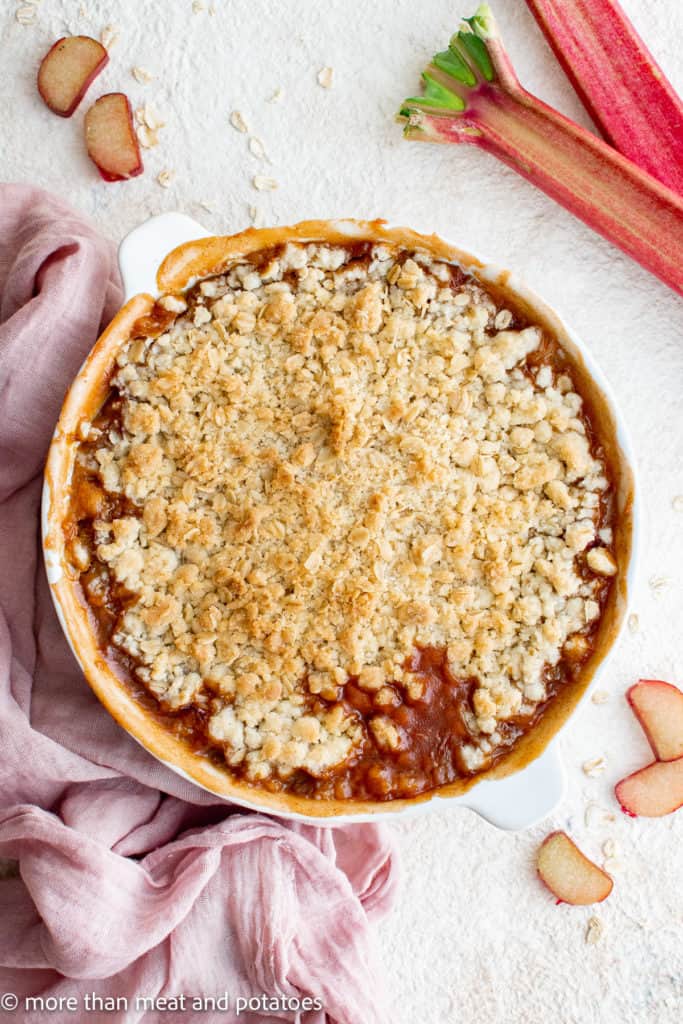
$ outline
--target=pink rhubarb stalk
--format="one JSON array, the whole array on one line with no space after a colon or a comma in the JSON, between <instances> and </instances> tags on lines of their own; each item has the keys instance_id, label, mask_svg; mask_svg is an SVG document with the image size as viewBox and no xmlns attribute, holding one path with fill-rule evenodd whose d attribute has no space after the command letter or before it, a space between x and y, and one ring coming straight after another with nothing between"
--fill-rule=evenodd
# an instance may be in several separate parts
<instances>
[{"instance_id":1,"label":"pink rhubarb stalk","mask_svg":"<svg viewBox=\"0 0 683 1024\"><path fill-rule=\"evenodd\" d=\"M596 136L572 122L522 88L501 41L488 5L482 5L450 42L449 49L436 55L424 75L425 95L405 100L399 115L406 120L405 134L408 139L473 144L495 155L661 279L679 294L683 294L683 200Z\"/></svg>"},{"instance_id":2,"label":"pink rhubarb stalk","mask_svg":"<svg viewBox=\"0 0 683 1024\"><path fill-rule=\"evenodd\" d=\"M670 188L683 197L683 102L673 89L662 71L616 0L526 0L554 52L591 116L604 135L619 151Z\"/></svg>"}]
</instances>

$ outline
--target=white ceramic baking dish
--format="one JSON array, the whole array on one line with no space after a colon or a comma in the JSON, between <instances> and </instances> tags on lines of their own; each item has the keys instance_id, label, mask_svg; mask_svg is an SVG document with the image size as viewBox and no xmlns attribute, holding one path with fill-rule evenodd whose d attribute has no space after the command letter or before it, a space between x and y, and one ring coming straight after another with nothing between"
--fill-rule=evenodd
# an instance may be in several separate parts
<instances>
[{"instance_id":1,"label":"white ceramic baking dish","mask_svg":"<svg viewBox=\"0 0 683 1024\"><path fill-rule=\"evenodd\" d=\"M253 799L229 796L230 802L291 818L332 825L412 813L421 813L436 807L466 807L501 829L518 829L527 827L550 813L562 799L566 783L559 742L560 729L543 751L521 769L502 778L481 780L465 793L457 796L435 794L418 802L403 802L399 808L390 802L377 804L370 813L334 813L333 817L323 818L264 805L255 789ZM636 572L639 514L634 458L627 430L604 376L586 346L564 322L515 275L479 258L468 257L468 262L476 267L477 276L493 285L502 284L548 322L566 347L571 350L584 367L610 413L622 464L628 468L630 483L630 551L609 649L602 659L581 699L585 700L604 672L626 619L628 595L633 592ZM198 222L181 213L168 213L151 218L129 233L119 247L119 262L127 301L141 293L158 296L157 269L165 256L178 245L211 235ZM42 522L45 563L57 614L74 653L88 675L67 618L58 583L63 577L63 551L55 532L53 509L53 481L58 475L58 465L63 456L64 438L57 429L49 457L43 494ZM203 784L151 750L163 763L195 784ZM139 742L143 742L132 730L128 730Z\"/></svg>"}]
</instances>

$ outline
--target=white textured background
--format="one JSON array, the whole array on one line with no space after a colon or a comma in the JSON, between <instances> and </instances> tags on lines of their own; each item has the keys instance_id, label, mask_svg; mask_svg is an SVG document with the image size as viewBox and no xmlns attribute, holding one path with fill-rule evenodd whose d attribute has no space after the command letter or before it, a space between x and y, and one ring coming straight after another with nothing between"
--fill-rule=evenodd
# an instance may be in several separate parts
<instances>
[{"instance_id":1,"label":"white textured background","mask_svg":"<svg viewBox=\"0 0 683 1024\"><path fill-rule=\"evenodd\" d=\"M250 204L260 208L266 223L337 215L382 216L444 235L517 270L574 325L595 351L627 415L639 457L647 520L639 590L633 600L639 628L626 634L603 682L610 701L581 709L562 742L570 780L569 796L554 818L523 834L504 834L464 810L443 810L396 827L404 862L404 884L395 912L378 930L398 1022L510 1024L678 1024L683 1014L683 813L657 821L632 821L619 813L611 793L614 782L649 759L649 750L622 697L637 675L666 677L683 685L681 604L683 501L672 503L683 491L681 397L683 382L683 302L493 158L466 147L436 147L405 143L391 117L402 98L415 91L419 72L431 54L445 44L460 14L470 14L475 0L240 0L110 0L41 0L32 26L17 22L15 0L0 0L0 53L2 57L0 176L6 180L30 180L62 195L116 240L150 213L182 209L219 233L247 227ZM148 100L165 122L156 148L145 152L145 176L123 184L103 184L84 153L81 110L69 121L58 119L39 102L33 82L38 61L56 37L68 32L97 35L109 24L119 33L108 66L88 98L116 89L128 92L135 108ZM614 894L599 908L558 907L534 877L533 862L539 839L554 826L568 828L588 854L602 861L602 844L612 838L618 845ZM494 6L523 83L583 124L590 124L521 0L497 0ZM683 91L683 4L678 0L622 0L676 87ZM267 166L256 160L227 118L239 109L273 161ZM605 774L591 780L581 772L583 761L600 755L608 760ZM280 183L276 192L259 194L249 183L255 173L270 175ZM605 928L598 944L585 944L586 922L595 914ZM319 88L315 74L325 65L335 69L332 90ZM138 64L156 75L148 85L138 84L130 72ZM586 806L593 801L616 818L611 821L594 808L586 825ZM164 169L175 175L166 190L155 179ZM267 102L279 86L285 92L280 102Z\"/></svg>"}]
</instances>

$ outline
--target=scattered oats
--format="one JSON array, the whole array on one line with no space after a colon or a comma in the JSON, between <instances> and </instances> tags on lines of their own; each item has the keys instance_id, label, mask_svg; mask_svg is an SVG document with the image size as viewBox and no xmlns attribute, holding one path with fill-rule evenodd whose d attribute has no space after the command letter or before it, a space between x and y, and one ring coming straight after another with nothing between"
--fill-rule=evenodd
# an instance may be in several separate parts
<instances>
[{"instance_id":1,"label":"scattered oats","mask_svg":"<svg viewBox=\"0 0 683 1024\"><path fill-rule=\"evenodd\" d=\"M16 21L23 25L32 25L36 20L37 11L34 5L25 4L25 5L18 8L15 13Z\"/></svg>"},{"instance_id":2,"label":"scattered oats","mask_svg":"<svg viewBox=\"0 0 683 1024\"><path fill-rule=\"evenodd\" d=\"M193 13L197 14L203 12L205 9L205 4L200 0L193 0L192 7Z\"/></svg>"},{"instance_id":3,"label":"scattered oats","mask_svg":"<svg viewBox=\"0 0 683 1024\"><path fill-rule=\"evenodd\" d=\"M249 140L248 147L251 154L258 159L270 162L265 150L264 146L260 139L252 135Z\"/></svg>"},{"instance_id":4,"label":"scattered oats","mask_svg":"<svg viewBox=\"0 0 683 1024\"><path fill-rule=\"evenodd\" d=\"M615 840L610 838L603 843L602 847L602 851L605 856L609 858L616 856L619 851L618 845Z\"/></svg>"},{"instance_id":5,"label":"scattered oats","mask_svg":"<svg viewBox=\"0 0 683 1024\"><path fill-rule=\"evenodd\" d=\"M165 122L161 120L157 114L152 113L148 107L146 107L145 120L145 125L151 132L157 132L165 126Z\"/></svg>"},{"instance_id":6,"label":"scattered oats","mask_svg":"<svg viewBox=\"0 0 683 1024\"><path fill-rule=\"evenodd\" d=\"M248 133L249 129L248 125L243 115L240 111L233 111L230 115L230 125L238 131L242 133Z\"/></svg>"},{"instance_id":7,"label":"scattered oats","mask_svg":"<svg viewBox=\"0 0 683 1024\"><path fill-rule=\"evenodd\" d=\"M259 228L265 226L265 215L263 209L253 205L249 205L249 215L254 227Z\"/></svg>"},{"instance_id":8,"label":"scattered oats","mask_svg":"<svg viewBox=\"0 0 683 1024\"><path fill-rule=\"evenodd\" d=\"M79 8L79 13L80 17L84 18L88 18L89 17L89 13L87 9L85 4L81 4Z\"/></svg>"},{"instance_id":9,"label":"scattered oats","mask_svg":"<svg viewBox=\"0 0 683 1024\"><path fill-rule=\"evenodd\" d=\"M639 616L633 612L628 618L627 622L628 628L631 633L637 633L639 629Z\"/></svg>"},{"instance_id":10,"label":"scattered oats","mask_svg":"<svg viewBox=\"0 0 683 1024\"><path fill-rule=\"evenodd\" d=\"M583 772L589 777L596 777L603 773L607 765L606 759L603 757L598 757L583 763L582 768Z\"/></svg>"},{"instance_id":11,"label":"scattered oats","mask_svg":"<svg viewBox=\"0 0 683 1024\"><path fill-rule=\"evenodd\" d=\"M170 187L175 177L175 172L170 170L162 170L158 175L156 180L161 187L166 188Z\"/></svg>"},{"instance_id":12,"label":"scattered oats","mask_svg":"<svg viewBox=\"0 0 683 1024\"><path fill-rule=\"evenodd\" d=\"M623 868L623 864L618 858L614 857L607 857L603 863L603 868L607 873L611 873L619 871Z\"/></svg>"},{"instance_id":13,"label":"scattered oats","mask_svg":"<svg viewBox=\"0 0 683 1024\"><path fill-rule=\"evenodd\" d=\"M141 84L146 84L154 79L154 75L148 70L140 66L135 66L131 69L131 73L135 80Z\"/></svg>"},{"instance_id":14,"label":"scattered oats","mask_svg":"<svg viewBox=\"0 0 683 1024\"><path fill-rule=\"evenodd\" d=\"M158 136L159 130L165 126L165 122L161 120L159 114L146 102L144 106L140 107L135 110L135 118L138 137L142 145L146 148L151 148L157 145L159 141Z\"/></svg>"},{"instance_id":15,"label":"scattered oats","mask_svg":"<svg viewBox=\"0 0 683 1024\"><path fill-rule=\"evenodd\" d=\"M109 49L115 45L119 37L119 31L117 26L113 25L106 25L102 31L100 38L100 40L105 49Z\"/></svg>"},{"instance_id":16,"label":"scattered oats","mask_svg":"<svg viewBox=\"0 0 683 1024\"><path fill-rule=\"evenodd\" d=\"M333 69L330 67L324 67L317 73L317 82L322 88L329 89L332 87L333 81Z\"/></svg>"},{"instance_id":17,"label":"scattered oats","mask_svg":"<svg viewBox=\"0 0 683 1024\"><path fill-rule=\"evenodd\" d=\"M591 802L586 806L584 814L584 823L586 828L590 828L591 824L596 813L603 814L603 809L597 803Z\"/></svg>"},{"instance_id":18,"label":"scattered oats","mask_svg":"<svg viewBox=\"0 0 683 1024\"><path fill-rule=\"evenodd\" d=\"M136 130L139 142L145 148L149 149L158 145L159 140L157 131L153 131L143 124L138 124Z\"/></svg>"},{"instance_id":19,"label":"scattered oats","mask_svg":"<svg viewBox=\"0 0 683 1024\"><path fill-rule=\"evenodd\" d=\"M278 189L278 182L272 178L260 175L255 175L252 179L253 187L259 191L272 191Z\"/></svg>"},{"instance_id":20,"label":"scattered oats","mask_svg":"<svg viewBox=\"0 0 683 1024\"><path fill-rule=\"evenodd\" d=\"M591 698L593 703L598 705L606 703L609 699L609 693L603 690L595 691Z\"/></svg>"},{"instance_id":21,"label":"scattered oats","mask_svg":"<svg viewBox=\"0 0 683 1024\"><path fill-rule=\"evenodd\" d=\"M675 496L672 500L672 505L673 509L677 512L683 512L683 494Z\"/></svg>"},{"instance_id":22,"label":"scattered oats","mask_svg":"<svg viewBox=\"0 0 683 1024\"><path fill-rule=\"evenodd\" d=\"M669 577L653 575L649 578L648 583L649 587L657 594L671 585L672 579Z\"/></svg>"},{"instance_id":23,"label":"scattered oats","mask_svg":"<svg viewBox=\"0 0 683 1024\"><path fill-rule=\"evenodd\" d=\"M591 802L587 804L584 816L585 827L590 828L595 819L598 818L598 825L615 822L616 817L612 812L608 811L595 802Z\"/></svg>"},{"instance_id":24,"label":"scattered oats","mask_svg":"<svg viewBox=\"0 0 683 1024\"><path fill-rule=\"evenodd\" d=\"M211 201L205 199L203 200L199 200L198 205L208 212L215 212L215 204Z\"/></svg>"},{"instance_id":25,"label":"scattered oats","mask_svg":"<svg viewBox=\"0 0 683 1024\"><path fill-rule=\"evenodd\" d=\"M592 916L588 921L585 936L585 942L589 945L594 945L598 943L602 936L603 932L603 925L600 919L594 916Z\"/></svg>"},{"instance_id":26,"label":"scattered oats","mask_svg":"<svg viewBox=\"0 0 683 1024\"><path fill-rule=\"evenodd\" d=\"M285 95L283 87L277 87L273 93L268 100L269 103L276 103L281 102Z\"/></svg>"},{"instance_id":27,"label":"scattered oats","mask_svg":"<svg viewBox=\"0 0 683 1024\"><path fill-rule=\"evenodd\" d=\"M147 101L141 110L143 123L152 131L157 131L165 126L165 122L161 120L160 116Z\"/></svg>"}]
</instances>

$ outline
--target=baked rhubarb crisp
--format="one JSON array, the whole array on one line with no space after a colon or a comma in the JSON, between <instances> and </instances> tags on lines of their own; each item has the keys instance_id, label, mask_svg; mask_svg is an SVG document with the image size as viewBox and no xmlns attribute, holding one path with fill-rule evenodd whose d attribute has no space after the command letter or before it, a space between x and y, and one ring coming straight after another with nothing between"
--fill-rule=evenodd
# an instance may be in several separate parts
<instances>
[{"instance_id":1,"label":"baked rhubarb crisp","mask_svg":"<svg viewBox=\"0 0 683 1024\"><path fill-rule=\"evenodd\" d=\"M66 530L69 558L104 654L140 700L188 745L248 784L323 799L384 800L411 796L484 771L535 725L560 691L578 678L591 654L617 567L613 538L614 488L601 435L570 360L550 333L451 263L389 243L289 244L257 252L180 294L164 295L119 351L108 397L96 418L81 427Z\"/></svg>"}]
</instances>

